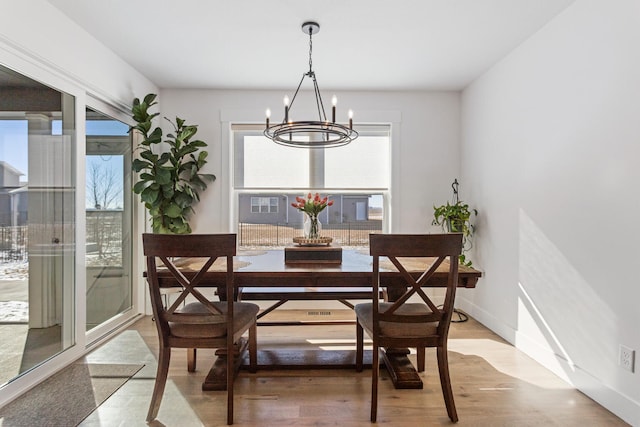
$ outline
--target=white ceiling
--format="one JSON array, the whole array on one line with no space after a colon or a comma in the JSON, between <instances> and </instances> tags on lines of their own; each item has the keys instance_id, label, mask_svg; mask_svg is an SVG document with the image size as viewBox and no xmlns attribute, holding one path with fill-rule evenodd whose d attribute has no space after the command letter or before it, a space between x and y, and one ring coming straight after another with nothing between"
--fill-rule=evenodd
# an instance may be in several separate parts
<instances>
[{"instance_id":1,"label":"white ceiling","mask_svg":"<svg viewBox=\"0 0 640 427\"><path fill-rule=\"evenodd\" d=\"M303 73L308 70L308 36L301 31L302 22L313 20L320 24L320 32L313 36L313 65L320 89L369 90L461 89L483 73L574 1L566 0L228 0L47 0L147 77L162 88L295 89Z\"/></svg>"}]
</instances>

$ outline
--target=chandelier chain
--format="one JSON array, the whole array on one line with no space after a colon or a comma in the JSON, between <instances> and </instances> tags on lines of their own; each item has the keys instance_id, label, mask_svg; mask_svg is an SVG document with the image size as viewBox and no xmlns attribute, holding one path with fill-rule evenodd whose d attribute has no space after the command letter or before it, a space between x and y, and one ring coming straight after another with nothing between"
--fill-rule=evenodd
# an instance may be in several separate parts
<instances>
[{"instance_id":1,"label":"chandelier chain","mask_svg":"<svg viewBox=\"0 0 640 427\"><path fill-rule=\"evenodd\" d=\"M312 67L312 27L309 27L309 75L313 74Z\"/></svg>"}]
</instances>

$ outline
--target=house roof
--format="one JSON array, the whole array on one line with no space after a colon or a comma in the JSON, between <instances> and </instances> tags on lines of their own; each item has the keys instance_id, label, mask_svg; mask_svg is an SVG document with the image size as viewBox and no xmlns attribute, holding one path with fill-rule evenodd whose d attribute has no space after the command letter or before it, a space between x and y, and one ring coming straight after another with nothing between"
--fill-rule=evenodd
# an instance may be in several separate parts
<instances>
[{"instance_id":1,"label":"house roof","mask_svg":"<svg viewBox=\"0 0 640 427\"><path fill-rule=\"evenodd\" d=\"M11 165L5 161L0 161L0 169L3 169L12 173L18 176L23 176L26 175L22 172L21 172Z\"/></svg>"}]
</instances>

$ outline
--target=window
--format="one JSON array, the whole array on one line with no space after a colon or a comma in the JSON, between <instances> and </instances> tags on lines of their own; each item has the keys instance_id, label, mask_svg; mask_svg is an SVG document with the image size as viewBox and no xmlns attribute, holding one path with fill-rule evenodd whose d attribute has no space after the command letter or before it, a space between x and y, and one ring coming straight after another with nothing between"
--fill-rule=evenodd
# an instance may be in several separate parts
<instances>
[{"instance_id":1,"label":"window","mask_svg":"<svg viewBox=\"0 0 640 427\"><path fill-rule=\"evenodd\" d=\"M278 198L274 197L251 197L251 213L278 213Z\"/></svg>"},{"instance_id":2,"label":"window","mask_svg":"<svg viewBox=\"0 0 640 427\"><path fill-rule=\"evenodd\" d=\"M300 235L303 219L302 213L290 205L297 196L306 196L308 192L318 192L334 201L333 205L325 209L320 216L323 235L333 237L335 243L345 246L367 246L369 233L381 231L386 218L384 208L389 196L390 178L390 125L358 126L359 138L346 146L323 149L306 149L281 146L262 136L263 126L233 125L233 195L235 199L239 247L270 246L284 246L290 244L293 236Z\"/></svg>"}]
</instances>

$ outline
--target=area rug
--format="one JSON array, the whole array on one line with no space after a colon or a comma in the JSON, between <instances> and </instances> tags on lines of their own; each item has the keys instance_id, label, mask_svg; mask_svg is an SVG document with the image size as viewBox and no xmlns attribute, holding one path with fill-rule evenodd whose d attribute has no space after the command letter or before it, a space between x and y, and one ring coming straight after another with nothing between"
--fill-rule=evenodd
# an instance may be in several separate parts
<instances>
[{"instance_id":1,"label":"area rug","mask_svg":"<svg viewBox=\"0 0 640 427\"><path fill-rule=\"evenodd\" d=\"M4 407L0 409L0 423L1 427L42 426L76 426L141 369L145 365L113 364L91 364L77 363L71 365L43 382Z\"/></svg>"}]
</instances>

